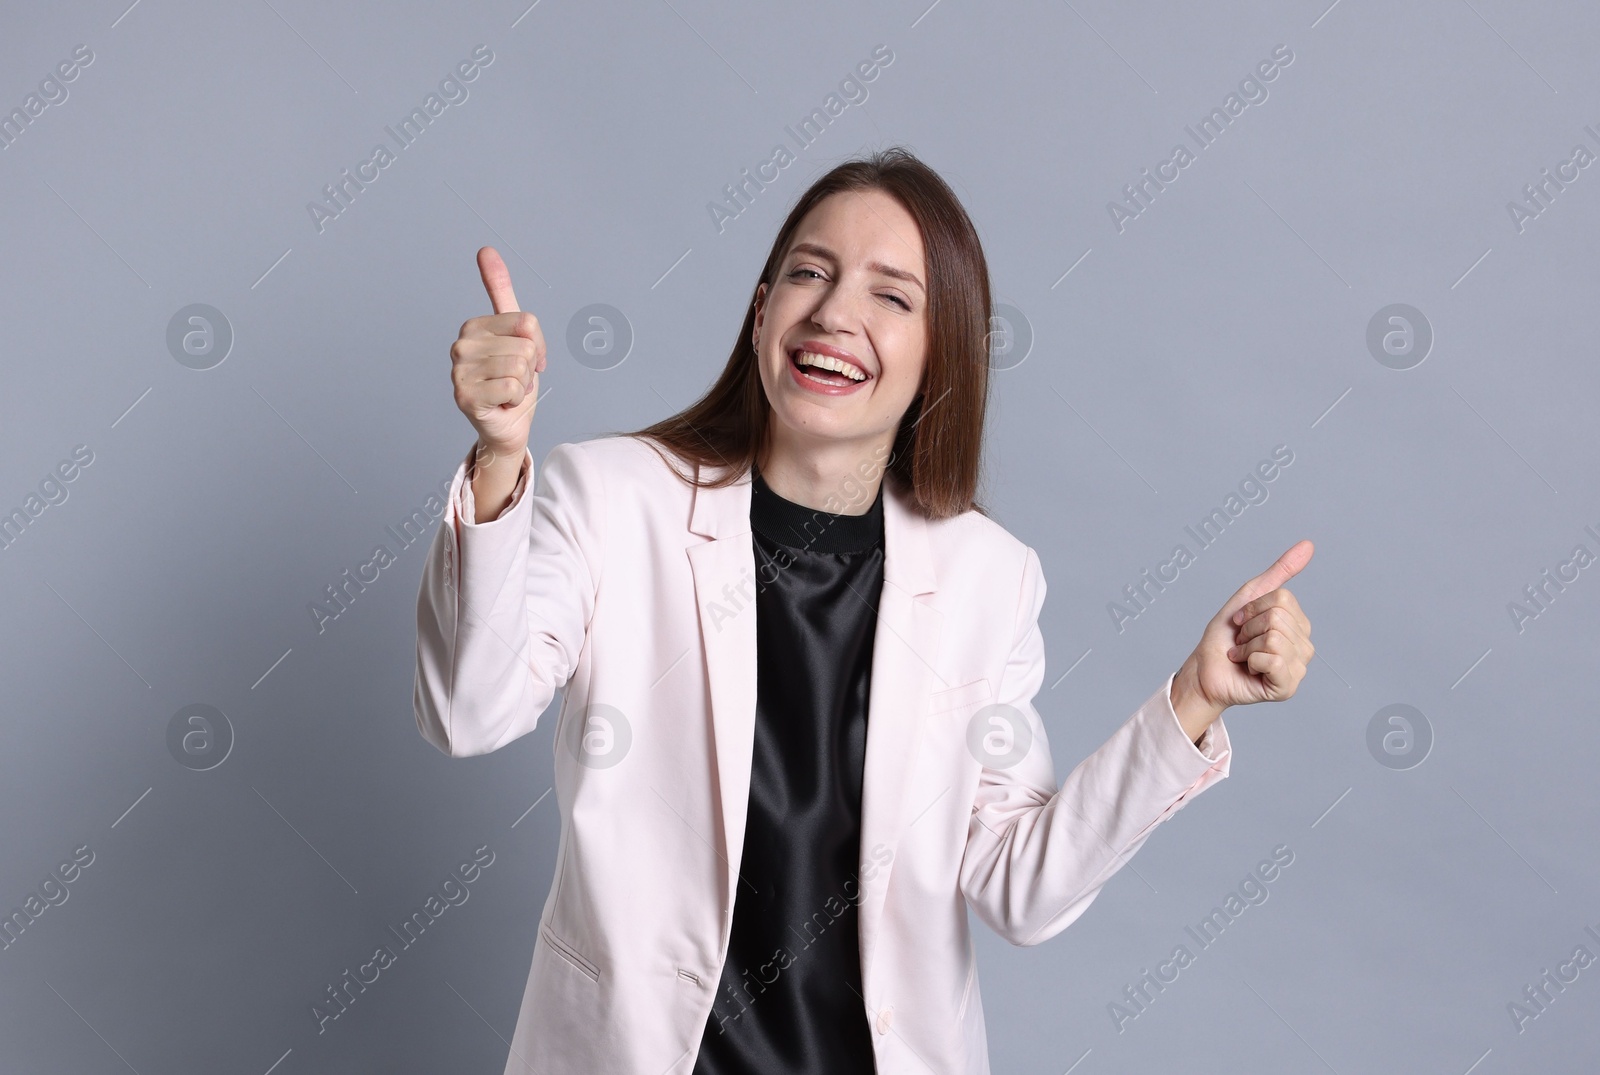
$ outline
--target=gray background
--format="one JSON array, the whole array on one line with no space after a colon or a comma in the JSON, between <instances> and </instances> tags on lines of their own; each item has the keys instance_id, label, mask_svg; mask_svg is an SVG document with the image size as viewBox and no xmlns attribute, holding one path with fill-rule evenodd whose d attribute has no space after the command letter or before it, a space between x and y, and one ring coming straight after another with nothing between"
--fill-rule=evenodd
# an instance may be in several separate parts
<instances>
[{"instance_id":1,"label":"gray background","mask_svg":"<svg viewBox=\"0 0 1600 1075\"><path fill-rule=\"evenodd\" d=\"M905 143L949 179L981 230L997 293L1034 341L997 376L984 487L998 520L1040 552L1049 580L1045 714L1062 777L1179 664L1226 596L1302 536L1318 551L1292 586L1315 625L1316 659L1293 701L1229 711L1234 774L1163 828L1067 933L1031 950L979 933L985 1007L996 1071L1573 1072L1600 1051L1596 964L1520 1031L1507 1006L1581 944L1600 955L1600 876L1593 851L1600 567L1588 567L1520 631L1507 606L1600 530L1594 448L1594 246L1600 179L1589 167L1520 231L1506 205L1600 130L1600 11L1575 3L1154 3L713 5L703 1L437 5L113 3L8 7L0 21L0 111L15 109L82 43L95 58L0 155L5 257L0 295L0 511L19 509L80 443L94 459L1 555L0 909L17 909L79 847L94 861L0 957L0 1067L9 1072L498 1072L506 1054L555 855L550 726L484 758L449 761L417 735L410 699L421 544L404 547L385 530L425 507L473 441L450 396L448 349L462 320L488 312L472 252L497 245L552 346L532 449L644 425L695 399L724 363L777 224L809 180L859 151ZM306 208L481 43L495 58L421 137L319 233ZM322 1033L310 1007L481 846L496 858L454 907ZM1137 619L1117 631L1106 605L1159 562L1280 443L1295 460ZM636 339L624 362L599 371L567 351L567 322L591 302L621 310ZM1420 365L1392 370L1366 346L1369 320L1393 302L1420 309L1436 338ZM226 360L202 372L175 360L167 325L193 302L220 310L235 336ZM785 134L881 43L895 58L814 144L802 150ZM1294 861L1208 950L1185 934L1281 844ZM1281 43L1295 58L1209 149L1185 134ZM174 714L198 703L222 711L233 740L192 770L167 745ZM706 205L782 142L798 160L719 233ZM1119 233L1106 205L1183 141L1198 158ZM1399 702L1419 710L1433 741L1383 765L1367 740L1376 713ZM1107 1006L1182 943L1195 961L1121 1032ZM323 631L308 607L382 543L398 557Z\"/></svg>"}]
</instances>

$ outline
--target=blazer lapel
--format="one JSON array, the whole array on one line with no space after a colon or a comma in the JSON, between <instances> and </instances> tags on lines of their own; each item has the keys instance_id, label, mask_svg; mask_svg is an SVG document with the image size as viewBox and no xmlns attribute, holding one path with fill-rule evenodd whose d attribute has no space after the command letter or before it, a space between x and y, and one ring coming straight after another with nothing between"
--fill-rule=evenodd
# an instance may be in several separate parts
<instances>
[{"instance_id":1,"label":"blazer lapel","mask_svg":"<svg viewBox=\"0 0 1600 1075\"><path fill-rule=\"evenodd\" d=\"M907 802L908 777L917 762L918 730L929 693L944 682L935 669L942 614L922 598L936 591L937 580L924 519L901 493L892 475L884 474L885 567L874 639L862 800L860 864L861 894L858 913L863 983L869 982L868 972L879 933L886 891L904 824L930 804Z\"/></svg>"},{"instance_id":2,"label":"blazer lapel","mask_svg":"<svg viewBox=\"0 0 1600 1075\"><path fill-rule=\"evenodd\" d=\"M723 865L719 898L724 923L732 918L737 863L742 853L747 812L757 693L757 663L754 558L750 521L751 479L749 468L735 484L720 488L694 488L689 530L712 540L687 547L693 577L708 680L720 821L717 832L707 836Z\"/></svg>"}]
</instances>

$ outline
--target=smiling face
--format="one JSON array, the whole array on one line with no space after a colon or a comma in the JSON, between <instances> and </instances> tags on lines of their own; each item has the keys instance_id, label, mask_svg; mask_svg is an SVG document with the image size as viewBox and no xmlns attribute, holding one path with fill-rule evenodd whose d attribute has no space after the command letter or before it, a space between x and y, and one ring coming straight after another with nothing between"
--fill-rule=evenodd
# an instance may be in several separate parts
<instances>
[{"instance_id":1,"label":"smiling face","mask_svg":"<svg viewBox=\"0 0 1600 1075\"><path fill-rule=\"evenodd\" d=\"M769 447L801 453L842 448L868 454L881 445L892 445L899 422L919 389L926 359L928 329L925 252L919 227L899 201L879 189L836 192L818 203L797 227L770 289L764 282L757 291L754 340L761 379L771 411L768 431Z\"/></svg>"}]
</instances>

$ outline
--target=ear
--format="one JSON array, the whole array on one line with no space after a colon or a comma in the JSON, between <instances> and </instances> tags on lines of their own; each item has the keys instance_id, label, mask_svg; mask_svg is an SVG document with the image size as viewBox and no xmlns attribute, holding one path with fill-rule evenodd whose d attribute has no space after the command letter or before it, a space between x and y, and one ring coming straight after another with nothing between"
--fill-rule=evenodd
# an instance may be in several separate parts
<instances>
[{"instance_id":1,"label":"ear","mask_svg":"<svg viewBox=\"0 0 1600 1075\"><path fill-rule=\"evenodd\" d=\"M754 306L756 311L753 329L752 347L755 347L755 337L759 337L764 319L764 304L769 289L766 281L758 284Z\"/></svg>"}]
</instances>

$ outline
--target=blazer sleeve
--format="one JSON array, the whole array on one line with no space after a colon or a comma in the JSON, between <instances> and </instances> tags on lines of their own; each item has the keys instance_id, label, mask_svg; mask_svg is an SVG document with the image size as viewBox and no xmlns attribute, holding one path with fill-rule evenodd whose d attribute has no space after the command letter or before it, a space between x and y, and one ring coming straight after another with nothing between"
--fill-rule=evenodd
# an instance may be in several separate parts
<instances>
[{"instance_id":1,"label":"blazer sleeve","mask_svg":"<svg viewBox=\"0 0 1600 1075\"><path fill-rule=\"evenodd\" d=\"M1015 723L1014 734L1030 736L1029 751L1006 769L983 767L975 795L960 875L962 894L980 919L1014 945L1035 945L1061 932L1087 909L1108 879L1136 852L1157 826L1230 772L1231 745L1221 719L1214 721L1197 745L1183 732L1171 703L1172 674L1103 745L1077 765L1058 789L1046 734L1033 702L1044 676L1045 646L1037 622L1047 586L1035 551L1027 549L1014 636L996 701L1010 708L999 711Z\"/></svg>"},{"instance_id":2,"label":"blazer sleeve","mask_svg":"<svg viewBox=\"0 0 1600 1075\"><path fill-rule=\"evenodd\" d=\"M444 517L429 549L418 596L414 710L421 736L445 753L459 758L491 752L532 730L555 693L569 681L583 647L594 609L603 557L604 488L581 445L568 443L554 446L538 469L526 448L522 472L510 503L496 518L477 524L471 489L472 454L457 468Z\"/></svg>"}]
</instances>

